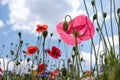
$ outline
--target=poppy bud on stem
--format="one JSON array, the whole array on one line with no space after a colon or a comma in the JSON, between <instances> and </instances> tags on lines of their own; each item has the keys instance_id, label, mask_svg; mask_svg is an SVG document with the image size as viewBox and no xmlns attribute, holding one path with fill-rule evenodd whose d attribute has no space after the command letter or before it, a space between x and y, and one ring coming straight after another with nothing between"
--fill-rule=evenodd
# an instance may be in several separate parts
<instances>
[{"instance_id":1,"label":"poppy bud on stem","mask_svg":"<svg viewBox=\"0 0 120 80\"><path fill-rule=\"evenodd\" d=\"M95 1L93 0L91 2L92 6L95 6Z\"/></svg>"},{"instance_id":2,"label":"poppy bud on stem","mask_svg":"<svg viewBox=\"0 0 120 80\"><path fill-rule=\"evenodd\" d=\"M21 39L21 32L18 32L18 35Z\"/></svg>"},{"instance_id":3,"label":"poppy bud on stem","mask_svg":"<svg viewBox=\"0 0 120 80\"><path fill-rule=\"evenodd\" d=\"M104 12L103 14L103 18L106 18L107 17L107 13Z\"/></svg>"},{"instance_id":4,"label":"poppy bud on stem","mask_svg":"<svg viewBox=\"0 0 120 80\"><path fill-rule=\"evenodd\" d=\"M43 31L43 37L46 38L48 34L48 31Z\"/></svg>"},{"instance_id":5,"label":"poppy bud on stem","mask_svg":"<svg viewBox=\"0 0 120 80\"><path fill-rule=\"evenodd\" d=\"M64 31L67 31L68 27L68 24L66 18L69 17L71 21L71 16L70 15L66 15L65 18L65 22L64 20L63 27Z\"/></svg>"},{"instance_id":6,"label":"poppy bud on stem","mask_svg":"<svg viewBox=\"0 0 120 80\"><path fill-rule=\"evenodd\" d=\"M97 14L94 14L93 19L94 20L98 19L97 18Z\"/></svg>"},{"instance_id":7,"label":"poppy bud on stem","mask_svg":"<svg viewBox=\"0 0 120 80\"><path fill-rule=\"evenodd\" d=\"M117 9L117 14L119 14L120 12L120 8Z\"/></svg>"}]
</instances>

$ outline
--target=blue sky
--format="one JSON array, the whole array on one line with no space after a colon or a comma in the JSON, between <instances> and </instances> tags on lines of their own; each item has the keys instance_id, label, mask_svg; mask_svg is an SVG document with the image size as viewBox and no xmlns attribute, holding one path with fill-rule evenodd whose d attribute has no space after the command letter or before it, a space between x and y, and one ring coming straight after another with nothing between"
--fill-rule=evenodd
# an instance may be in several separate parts
<instances>
[{"instance_id":1,"label":"blue sky","mask_svg":"<svg viewBox=\"0 0 120 80\"><path fill-rule=\"evenodd\" d=\"M54 35L54 37L51 44L56 45L57 40L60 38L57 32L56 31L56 24L63 20L65 15L68 14L73 18L78 15L82 14L86 15L86 13L83 2L82 0L43 0L0 0L0 51L3 44L4 45L5 45L4 55L3 53L1 56L5 56L10 53L9 52L11 42L13 42L16 44L18 41L18 37L17 33L20 32L22 32L22 39L23 39L25 43L29 43L33 46L36 42L36 35L37 35L35 31L36 25L38 23L42 24L46 24L49 26L48 31L49 33L53 33ZM109 15L110 7L109 9L110 4L109 1L105 0L103 0L104 11L106 11L108 15L107 18L107 28L109 32L109 38L111 35L109 25L110 27L109 20L110 16ZM90 39L89 41L83 42L81 43L84 45L82 50L83 52L83 57L89 61L88 57L90 52ZM92 20L93 12L91 4L91 0L86 0L87 5L90 15L91 20ZM102 16L100 6L100 2L97 0L99 2L96 2L99 14L99 20L102 21ZM116 40L117 30L116 24L113 18L113 26L116 26L112 29L114 29L115 40ZM95 44L97 48L98 45L98 35L96 31L94 38ZM116 11L120 4L119 0L115 0L116 2ZM62 46L64 46L62 42L61 49L63 48L64 49ZM119 42L116 42L116 46L118 43ZM95 23L95 28L97 27Z\"/></svg>"}]
</instances>

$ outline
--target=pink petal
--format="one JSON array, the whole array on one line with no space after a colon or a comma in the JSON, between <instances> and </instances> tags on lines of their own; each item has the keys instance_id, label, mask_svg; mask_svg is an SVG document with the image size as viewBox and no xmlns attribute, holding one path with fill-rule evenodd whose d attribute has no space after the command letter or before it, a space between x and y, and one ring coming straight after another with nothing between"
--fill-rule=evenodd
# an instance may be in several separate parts
<instances>
[{"instance_id":1,"label":"pink petal","mask_svg":"<svg viewBox=\"0 0 120 80\"><path fill-rule=\"evenodd\" d=\"M74 47L75 43L75 38L76 37L72 36L64 31L62 27L63 26L63 22L62 22L58 24L57 27L57 31L64 42L65 42L70 45L73 45ZM77 38L77 44L81 43L81 39L79 38Z\"/></svg>"},{"instance_id":2,"label":"pink petal","mask_svg":"<svg viewBox=\"0 0 120 80\"><path fill-rule=\"evenodd\" d=\"M86 28L87 26L85 34L82 36L80 38L85 41L86 40L93 38L95 32L93 23L92 23L88 17L87 18L87 19Z\"/></svg>"},{"instance_id":3,"label":"pink petal","mask_svg":"<svg viewBox=\"0 0 120 80\"><path fill-rule=\"evenodd\" d=\"M85 28L81 26L86 24L86 16L82 15L80 15L74 18L73 28L74 27L80 26L78 27L80 28L82 28L80 29Z\"/></svg>"}]
</instances>

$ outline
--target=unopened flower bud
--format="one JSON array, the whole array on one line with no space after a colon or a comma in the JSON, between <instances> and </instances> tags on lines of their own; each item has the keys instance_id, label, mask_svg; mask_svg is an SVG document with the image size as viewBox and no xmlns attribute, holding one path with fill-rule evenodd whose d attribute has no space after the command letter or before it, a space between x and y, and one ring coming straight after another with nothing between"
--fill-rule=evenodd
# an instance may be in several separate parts
<instances>
[{"instance_id":1,"label":"unopened flower bud","mask_svg":"<svg viewBox=\"0 0 120 80\"><path fill-rule=\"evenodd\" d=\"M66 68L62 68L62 76L66 76L67 74L67 69Z\"/></svg>"},{"instance_id":2,"label":"unopened flower bud","mask_svg":"<svg viewBox=\"0 0 120 80\"><path fill-rule=\"evenodd\" d=\"M11 44L12 47L13 43L13 41Z\"/></svg>"},{"instance_id":3,"label":"unopened flower bud","mask_svg":"<svg viewBox=\"0 0 120 80\"><path fill-rule=\"evenodd\" d=\"M19 37L21 37L21 32L18 32Z\"/></svg>"},{"instance_id":4,"label":"unopened flower bud","mask_svg":"<svg viewBox=\"0 0 120 80\"><path fill-rule=\"evenodd\" d=\"M80 61L82 62L83 61L83 57L81 57Z\"/></svg>"},{"instance_id":5,"label":"unopened flower bud","mask_svg":"<svg viewBox=\"0 0 120 80\"><path fill-rule=\"evenodd\" d=\"M21 51L24 53L26 53L26 51Z\"/></svg>"},{"instance_id":6,"label":"unopened flower bud","mask_svg":"<svg viewBox=\"0 0 120 80\"><path fill-rule=\"evenodd\" d=\"M68 25L67 21L64 21L63 26L63 30L66 31L67 31L68 27Z\"/></svg>"},{"instance_id":7,"label":"unopened flower bud","mask_svg":"<svg viewBox=\"0 0 120 80\"><path fill-rule=\"evenodd\" d=\"M3 49L5 46L6 45L2 45Z\"/></svg>"},{"instance_id":8,"label":"unopened flower bud","mask_svg":"<svg viewBox=\"0 0 120 80\"><path fill-rule=\"evenodd\" d=\"M106 65L108 61L106 57L104 60L104 61Z\"/></svg>"},{"instance_id":9,"label":"unopened flower bud","mask_svg":"<svg viewBox=\"0 0 120 80\"><path fill-rule=\"evenodd\" d=\"M19 60L22 61L22 59Z\"/></svg>"},{"instance_id":10,"label":"unopened flower bud","mask_svg":"<svg viewBox=\"0 0 120 80\"><path fill-rule=\"evenodd\" d=\"M68 63L72 62L71 61L70 57L68 60Z\"/></svg>"},{"instance_id":11,"label":"unopened flower bud","mask_svg":"<svg viewBox=\"0 0 120 80\"><path fill-rule=\"evenodd\" d=\"M10 51L12 56L13 54L14 56L14 51L13 50Z\"/></svg>"},{"instance_id":12,"label":"unopened flower bud","mask_svg":"<svg viewBox=\"0 0 120 80\"><path fill-rule=\"evenodd\" d=\"M96 31L99 32L99 30L100 29L96 28Z\"/></svg>"},{"instance_id":13,"label":"unopened flower bud","mask_svg":"<svg viewBox=\"0 0 120 80\"><path fill-rule=\"evenodd\" d=\"M93 19L93 20L97 19L97 14L94 14Z\"/></svg>"},{"instance_id":14,"label":"unopened flower bud","mask_svg":"<svg viewBox=\"0 0 120 80\"><path fill-rule=\"evenodd\" d=\"M76 47L73 47L73 51L76 51Z\"/></svg>"},{"instance_id":15,"label":"unopened flower bud","mask_svg":"<svg viewBox=\"0 0 120 80\"><path fill-rule=\"evenodd\" d=\"M92 6L95 6L95 1L93 0L91 2Z\"/></svg>"},{"instance_id":16,"label":"unopened flower bud","mask_svg":"<svg viewBox=\"0 0 120 80\"><path fill-rule=\"evenodd\" d=\"M58 41L60 44L61 40L61 39L59 39Z\"/></svg>"},{"instance_id":17,"label":"unopened flower bud","mask_svg":"<svg viewBox=\"0 0 120 80\"><path fill-rule=\"evenodd\" d=\"M120 8L118 8L117 11L118 15L120 12Z\"/></svg>"},{"instance_id":18,"label":"unopened flower bud","mask_svg":"<svg viewBox=\"0 0 120 80\"><path fill-rule=\"evenodd\" d=\"M72 55L72 59L76 58L75 57L75 55Z\"/></svg>"},{"instance_id":19,"label":"unopened flower bud","mask_svg":"<svg viewBox=\"0 0 120 80\"><path fill-rule=\"evenodd\" d=\"M103 14L103 18L106 18L107 14L107 13L104 12Z\"/></svg>"},{"instance_id":20,"label":"unopened flower bud","mask_svg":"<svg viewBox=\"0 0 120 80\"><path fill-rule=\"evenodd\" d=\"M53 33L51 33L50 35L52 38L53 34Z\"/></svg>"},{"instance_id":21,"label":"unopened flower bud","mask_svg":"<svg viewBox=\"0 0 120 80\"><path fill-rule=\"evenodd\" d=\"M16 63L16 66L20 65L20 62L18 60Z\"/></svg>"},{"instance_id":22,"label":"unopened flower bud","mask_svg":"<svg viewBox=\"0 0 120 80\"><path fill-rule=\"evenodd\" d=\"M45 39L46 38L48 34L48 31L43 31L43 35Z\"/></svg>"},{"instance_id":23,"label":"unopened flower bud","mask_svg":"<svg viewBox=\"0 0 120 80\"><path fill-rule=\"evenodd\" d=\"M30 60L30 58L27 58L27 62L31 61Z\"/></svg>"}]
</instances>

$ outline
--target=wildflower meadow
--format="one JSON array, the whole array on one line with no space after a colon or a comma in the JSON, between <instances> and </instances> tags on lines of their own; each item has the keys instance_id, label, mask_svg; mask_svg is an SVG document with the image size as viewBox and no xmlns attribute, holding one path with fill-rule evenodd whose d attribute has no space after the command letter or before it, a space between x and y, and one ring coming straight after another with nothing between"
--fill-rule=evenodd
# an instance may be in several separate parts
<instances>
[{"instance_id":1,"label":"wildflower meadow","mask_svg":"<svg viewBox=\"0 0 120 80\"><path fill-rule=\"evenodd\" d=\"M19 31L16 34L17 36L15 40L17 40L17 44L11 43L11 45L0 45L0 54L7 54L3 52L5 51L5 46L10 46L10 50L7 52L10 54L5 57L1 56L0 57L0 80L120 80L120 5L118 9L116 6L116 0L108 0L109 4L109 11L104 10L104 8L108 4L104 5L104 0L99 0L99 9L97 4L96 3L97 0L91 0L89 4L89 6L86 3L87 0L81 0L82 3L83 1L84 6L85 14L79 14L74 16L76 17L73 17L69 14L64 15L63 19L59 22L57 22L53 28L55 28L57 33L56 34L60 37L55 42L53 38L55 34L49 32L48 30L49 28L48 24L44 23L44 24L41 23L35 24L35 28L33 29L36 35L34 37L34 42L35 44L28 43L24 43L24 41L23 36L24 36L23 32ZM84 49L89 50L89 56L86 58L89 58L89 61L86 61L84 56L83 58L82 50ZM87 9L89 8L87 7L92 6L91 10ZM8 60L9 61L4 61L7 56ZM13 66L13 70L10 70L11 66ZM115 40L114 38L115 34L117 35ZM118 41L118 45L116 48L116 43ZM86 42L89 41L89 46ZM96 44L97 42L98 46L96 48ZM84 47L84 45L88 45L87 47ZM86 43L86 44L83 45L83 43ZM2 64L3 66L2 68L1 66ZM89 13L92 12L92 14Z\"/></svg>"}]
</instances>

